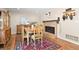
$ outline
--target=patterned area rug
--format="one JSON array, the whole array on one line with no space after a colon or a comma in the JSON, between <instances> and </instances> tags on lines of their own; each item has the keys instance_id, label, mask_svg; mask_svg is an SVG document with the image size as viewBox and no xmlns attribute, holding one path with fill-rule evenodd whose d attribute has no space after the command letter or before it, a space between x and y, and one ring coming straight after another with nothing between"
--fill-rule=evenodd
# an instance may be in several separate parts
<instances>
[{"instance_id":1,"label":"patterned area rug","mask_svg":"<svg viewBox=\"0 0 79 59\"><path fill-rule=\"evenodd\" d=\"M32 43L28 45L24 44L21 46L22 50L56 50L60 48L60 47L62 47L54 42L49 41L51 40L45 39L42 41L42 46L38 41L35 46L34 43Z\"/></svg>"}]
</instances>

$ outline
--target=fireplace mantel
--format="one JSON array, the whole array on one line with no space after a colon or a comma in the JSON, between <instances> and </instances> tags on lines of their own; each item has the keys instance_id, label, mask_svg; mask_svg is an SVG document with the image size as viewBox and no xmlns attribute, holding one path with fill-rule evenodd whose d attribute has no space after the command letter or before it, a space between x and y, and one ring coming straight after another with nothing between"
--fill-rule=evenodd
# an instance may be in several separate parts
<instances>
[{"instance_id":1,"label":"fireplace mantel","mask_svg":"<svg viewBox=\"0 0 79 59\"><path fill-rule=\"evenodd\" d=\"M55 22L56 21L57 22L59 20L48 20L46 21L42 21L45 22Z\"/></svg>"},{"instance_id":2,"label":"fireplace mantel","mask_svg":"<svg viewBox=\"0 0 79 59\"><path fill-rule=\"evenodd\" d=\"M60 19L59 16L57 20L51 20L43 21L43 23L48 22L57 22L58 25L60 20Z\"/></svg>"}]
</instances>

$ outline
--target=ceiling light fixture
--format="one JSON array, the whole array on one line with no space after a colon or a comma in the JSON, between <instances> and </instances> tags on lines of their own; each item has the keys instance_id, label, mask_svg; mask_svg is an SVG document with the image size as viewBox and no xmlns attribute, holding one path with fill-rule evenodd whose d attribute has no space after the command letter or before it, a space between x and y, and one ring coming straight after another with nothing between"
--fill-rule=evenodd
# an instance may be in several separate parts
<instances>
[{"instance_id":1,"label":"ceiling light fixture","mask_svg":"<svg viewBox=\"0 0 79 59\"><path fill-rule=\"evenodd\" d=\"M68 19L68 16L72 21L73 17L74 15L75 17L75 10L72 10L72 8L69 8L64 11L66 12L63 12L63 18L62 16L63 20Z\"/></svg>"}]
</instances>

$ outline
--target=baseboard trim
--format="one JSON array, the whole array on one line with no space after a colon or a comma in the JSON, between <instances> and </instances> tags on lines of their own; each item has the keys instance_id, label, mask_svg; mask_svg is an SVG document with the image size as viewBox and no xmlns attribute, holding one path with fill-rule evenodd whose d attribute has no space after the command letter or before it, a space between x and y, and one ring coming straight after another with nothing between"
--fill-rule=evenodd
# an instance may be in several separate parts
<instances>
[{"instance_id":1,"label":"baseboard trim","mask_svg":"<svg viewBox=\"0 0 79 59\"><path fill-rule=\"evenodd\" d=\"M79 45L79 42L76 42L65 38L58 36L58 38L59 38L66 41L71 42L71 43Z\"/></svg>"}]
</instances>

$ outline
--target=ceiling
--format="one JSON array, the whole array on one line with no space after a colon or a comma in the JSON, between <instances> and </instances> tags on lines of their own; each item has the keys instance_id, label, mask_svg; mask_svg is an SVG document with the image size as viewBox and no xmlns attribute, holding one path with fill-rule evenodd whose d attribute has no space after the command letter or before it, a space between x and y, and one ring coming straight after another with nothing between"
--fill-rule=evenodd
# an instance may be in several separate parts
<instances>
[{"instance_id":1,"label":"ceiling","mask_svg":"<svg viewBox=\"0 0 79 59\"><path fill-rule=\"evenodd\" d=\"M44 14L50 11L54 11L52 10L56 8L7 8L7 10L9 10L11 12L18 13L16 12L23 13L30 13L38 15L40 14Z\"/></svg>"}]
</instances>

